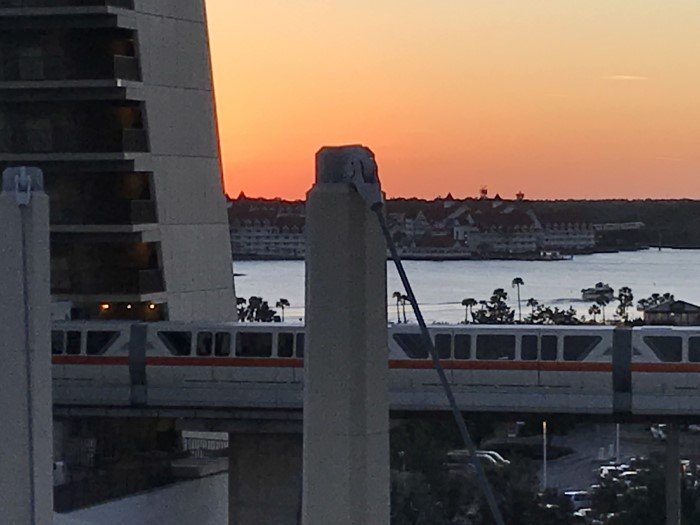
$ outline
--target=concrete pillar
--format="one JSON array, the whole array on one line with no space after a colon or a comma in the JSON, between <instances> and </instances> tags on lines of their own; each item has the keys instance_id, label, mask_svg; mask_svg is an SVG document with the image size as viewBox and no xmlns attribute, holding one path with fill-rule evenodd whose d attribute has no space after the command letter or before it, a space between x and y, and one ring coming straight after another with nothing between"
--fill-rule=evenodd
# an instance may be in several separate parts
<instances>
[{"instance_id":1,"label":"concrete pillar","mask_svg":"<svg viewBox=\"0 0 700 525\"><path fill-rule=\"evenodd\" d=\"M52 412L50 332L50 285L48 197L43 193L41 174L38 170L26 170L33 177L30 191L14 191L17 185L23 190L25 180L16 179L14 170L5 170L0 195L0 300L0 387L0 522L10 524L49 525L53 521L52 478Z\"/></svg>"},{"instance_id":2,"label":"concrete pillar","mask_svg":"<svg viewBox=\"0 0 700 525\"><path fill-rule=\"evenodd\" d=\"M362 170L366 182L376 177L376 164L372 153L367 148L353 146L340 148L324 148L317 155L316 183L307 196L306 217L306 319L307 345L305 357L303 524L308 525L388 524L390 508L388 378L386 281L386 247L377 219L357 192L347 183L355 170Z\"/></svg>"},{"instance_id":3,"label":"concrete pillar","mask_svg":"<svg viewBox=\"0 0 700 525\"><path fill-rule=\"evenodd\" d=\"M677 423L672 423L667 426L666 449L666 525L681 525L681 480L680 457L680 446L679 427Z\"/></svg>"},{"instance_id":4,"label":"concrete pillar","mask_svg":"<svg viewBox=\"0 0 700 525\"><path fill-rule=\"evenodd\" d=\"M298 525L301 499L302 450L302 438L300 434L229 434L229 525Z\"/></svg>"}]
</instances>

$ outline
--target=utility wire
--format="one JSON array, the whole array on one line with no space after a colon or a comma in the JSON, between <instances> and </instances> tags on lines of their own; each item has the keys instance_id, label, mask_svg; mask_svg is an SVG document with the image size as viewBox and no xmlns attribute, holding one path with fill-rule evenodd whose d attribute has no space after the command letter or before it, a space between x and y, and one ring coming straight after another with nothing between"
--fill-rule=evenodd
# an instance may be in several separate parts
<instances>
[{"instance_id":1,"label":"utility wire","mask_svg":"<svg viewBox=\"0 0 700 525\"><path fill-rule=\"evenodd\" d=\"M465 446L469 450L471 461L476 471L479 483L496 525L504 525L503 517L498 507L491 487L487 479L481 462L477 456L476 447L471 437L462 414L457 404L450 385L448 381L416 299L388 227L381 206L372 206L371 208L376 214L392 257L421 330L424 345L428 350L448 401L453 415Z\"/></svg>"}]
</instances>

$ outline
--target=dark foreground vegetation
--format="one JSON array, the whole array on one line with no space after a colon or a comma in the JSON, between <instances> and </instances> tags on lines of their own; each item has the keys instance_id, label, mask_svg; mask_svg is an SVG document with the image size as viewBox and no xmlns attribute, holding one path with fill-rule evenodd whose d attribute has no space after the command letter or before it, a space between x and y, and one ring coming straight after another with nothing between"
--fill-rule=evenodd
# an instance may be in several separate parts
<instances>
[{"instance_id":1,"label":"dark foreground vegetation","mask_svg":"<svg viewBox=\"0 0 700 525\"><path fill-rule=\"evenodd\" d=\"M509 465L496 466L485 464L486 472L507 525L665 525L665 484L663 459L659 457L637 458L635 477L606 475L591 493L590 509L583 515L576 513L571 500L563 494L551 489L544 493L538 490L541 446L520 447L518 453L502 454L510 461ZM391 521L392 525L491 525L493 521L472 468L466 463L459 468L448 461L448 452L462 446L454 423L447 419L433 420L416 418L407 420L391 431L391 502L392 506ZM684 467L682 486L682 525L700 525L700 482L697 475L697 466ZM493 433L496 420L487 414L469 417L469 426L477 446ZM548 421L553 433L566 433L573 427L574 419L561 416ZM538 434L538 420L526 421L523 434Z\"/></svg>"}]
</instances>

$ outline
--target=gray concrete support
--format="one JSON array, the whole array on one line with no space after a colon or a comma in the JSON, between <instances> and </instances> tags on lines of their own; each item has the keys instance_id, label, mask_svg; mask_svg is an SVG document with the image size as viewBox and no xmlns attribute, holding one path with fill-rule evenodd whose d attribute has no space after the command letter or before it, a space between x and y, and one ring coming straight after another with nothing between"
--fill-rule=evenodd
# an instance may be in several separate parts
<instances>
[{"instance_id":1,"label":"gray concrete support","mask_svg":"<svg viewBox=\"0 0 700 525\"><path fill-rule=\"evenodd\" d=\"M41 189L40 175L33 180L34 191L28 204L19 206L16 199L14 174L6 174L0 194L0 325L0 467L0 522L11 524L49 525L52 521L53 508L52 491L52 411L50 350L49 225L48 199Z\"/></svg>"},{"instance_id":2,"label":"gray concrete support","mask_svg":"<svg viewBox=\"0 0 700 525\"><path fill-rule=\"evenodd\" d=\"M355 170L376 178L376 165L372 154L366 147L323 148L317 155L317 180L307 197L306 218L306 311L307 345L305 357L303 523L307 525L333 524L338 525L389 524L389 438L386 279L386 246L377 220L358 193L347 183Z\"/></svg>"},{"instance_id":3,"label":"gray concrete support","mask_svg":"<svg viewBox=\"0 0 700 525\"><path fill-rule=\"evenodd\" d=\"M300 434L229 434L229 525L297 525L300 510L302 459L302 439Z\"/></svg>"},{"instance_id":4,"label":"gray concrete support","mask_svg":"<svg viewBox=\"0 0 700 525\"><path fill-rule=\"evenodd\" d=\"M680 446L679 427L677 423L672 423L667 426L666 450L666 525L681 525L681 479L680 456Z\"/></svg>"}]
</instances>

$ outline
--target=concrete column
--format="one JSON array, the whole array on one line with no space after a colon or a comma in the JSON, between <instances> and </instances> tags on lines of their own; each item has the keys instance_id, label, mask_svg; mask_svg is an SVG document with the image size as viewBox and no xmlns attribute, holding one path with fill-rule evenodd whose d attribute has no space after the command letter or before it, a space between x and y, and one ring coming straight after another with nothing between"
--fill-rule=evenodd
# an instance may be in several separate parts
<instances>
[{"instance_id":1,"label":"concrete column","mask_svg":"<svg viewBox=\"0 0 700 525\"><path fill-rule=\"evenodd\" d=\"M0 270L0 387L0 522L10 524L49 525L53 521L52 478L52 412L50 332L50 285L48 197L43 193L41 175L38 170L26 170L32 177L31 193L24 191L16 192L15 171L5 170L0 196Z\"/></svg>"},{"instance_id":2,"label":"concrete column","mask_svg":"<svg viewBox=\"0 0 700 525\"><path fill-rule=\"evenodd\" d=\"M357 525L389 523L389 437L386 278L386 247L377 219L357 192L348 183L355 170L361 170L366 181L376 180L376 165L372 152L365 148L353 146L340 148L324 148L317 155L316 183L307 196L306 217L306 321L307 343L305 358L303 524Z\"/></svg>"},{"instance_id":3,"label":"concrete column","mask_svg":"<svg viewBox=\"0 0 700 525\"><path fill-rule=\"evenodd\" d=\"M302 439L300 434L229 434L229 525L298 525L301 497L302 451Z\"/></svg>"},{"instance_id":4,"label":"concrete column","mask_svg":"<svg viewBox=\"0 0 700 525\"><path fill-rule=\"evenodd\" d=\"M680 446L679 427L677 423L672 423L667 426L666 447L666 525L681 525L681 480L680 457Z\"/></svg>"}]
</instances>

